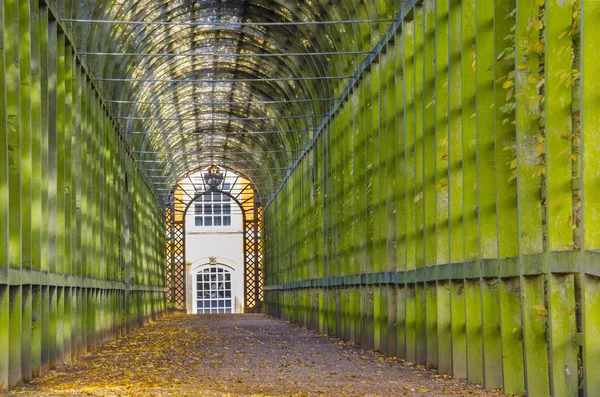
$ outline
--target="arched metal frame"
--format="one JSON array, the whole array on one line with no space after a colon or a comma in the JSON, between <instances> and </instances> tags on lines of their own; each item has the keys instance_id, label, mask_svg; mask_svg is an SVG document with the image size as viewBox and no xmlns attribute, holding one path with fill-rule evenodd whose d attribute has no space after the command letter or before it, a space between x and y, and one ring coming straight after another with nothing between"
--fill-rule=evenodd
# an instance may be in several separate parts
<instances>
[{"instance_id":1,"label":"arched metal frame","mask_svg":"<svg viewBox=\"0 0 600 397\"><path fill-rule=\"evenodd\" d=\"M236 202L242 213L244 261L244 313L260 312L262 308L264 280L263 267L262 213L262 208L257 190L248 179L234 172L237 177L242 179L246 184L238 196L234 196L231 191L215 190L226 195ZM188 209L193 202L201 196L212 191L205 189L201 191L193 190L195 194L191 195L183 189L182 184L178 183L173 188L169 197L169 204L166 211L167 241L167 269L166 273L168 293L168 301L175 307L179 309L185 308L186 293L185 288L185 221ZM177 196L178 192L187 196L187 200L177 202ZM202 169L197 169L186 174L180 181L190 177ZM239 198L242 193L248 197L241 202ZM253 202L251 206L245 205L249 201Z\"/></svg>"},{"instance_id":2,"label":"arched metal frame","mask_svg":"<svg viewBox=\"0 0 600 397\"><path fill-rule=\"evenodd\" d=\"M373 47L392 23L403 2L399 0L336 3L328 4L285 0L211 1L187 0L152 0L92 1L57 0L60 21L77 42L78 53L114 119L124 133L142 174L163 205L177 176L193 168L214 163L247 173L251 170L260 177L255 186L266 204L272 198L341 101L348 87L353 86L360 67L372 55Z\"/></svg>"}]
</instances>

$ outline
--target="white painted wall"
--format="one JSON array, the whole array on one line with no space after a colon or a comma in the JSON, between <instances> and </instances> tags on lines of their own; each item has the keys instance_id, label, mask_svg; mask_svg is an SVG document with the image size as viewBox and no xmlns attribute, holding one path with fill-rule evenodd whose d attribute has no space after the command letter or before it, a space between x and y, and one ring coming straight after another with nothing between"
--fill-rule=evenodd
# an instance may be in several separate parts
<instances>
[{"instance_id":1,"label":"white painted wall","mask_svg":"<svg viewBox=\"0 0 600 397\"><path fill-rule=\"evenodd\" d=\"M209 265L211 256L216 258L216 263L227 267L232 271L233 305L236 313L242 313L244 306L244 268L242 216L240 209L235 202L231 199L232 215L231 226L207 227L199 227L195 226L194 202L190 206L185 221L186 239L185 243L186 271L186 306L188 315L196 313L195 298L195 282L198 271Z\"/></svg>"}]
</instances>

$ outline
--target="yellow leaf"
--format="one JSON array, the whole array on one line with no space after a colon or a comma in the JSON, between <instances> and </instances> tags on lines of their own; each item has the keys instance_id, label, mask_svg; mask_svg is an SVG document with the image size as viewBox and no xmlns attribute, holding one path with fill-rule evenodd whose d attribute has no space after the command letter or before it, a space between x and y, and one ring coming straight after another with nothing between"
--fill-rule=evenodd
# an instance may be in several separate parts
<instances>
[{"instance_id":1,"label":"yellow leaf","mask_svg":"<svg viewBox=\"0 0 600 397\"><path fill-rule=\"evenodd\" d=\"M520 64L519 66L518 64L518 69L521 70L525 70L529 68L528 65L524 64Z\"/></svg>"},{"instance_id":2,"label":"yellow leaf","mask_svg":"<svg viewBox=\"0 0 600 397\"><path fill-rule=\"evenodd\" d=\"M535 0L536 5L539 6L543 6L545 1L546 0Z\"/></svg>"},{"instance_id":3,"label":"yellow leaf","mask_svg":"<svg viewBox=\"0 0 600 397\"><path fill-rule=\"evenodd\" d=\"M507 81L503 83L502 87L506 89L512 87L514 84L514 80L507 80Z\"/></svg>"},{"instance_id":4,"label":"yellow leaf","mask_svg":"<svg viewBox=\"0 0 600 397\"><path fill-rule=\"evenodd\" d=\"M548 314L548 312L546 308L542 305L536 305L532 307L533 309L533 310L537 311L540 315L544 316Z\"/></svg>"},{"instance_id":5,"label":"yellow leaf","mask_svg":"<svg viewBox=\"0 0 600 397\"><path fill-rule=\"evenodd\" d=\"M544 146L542 144L538 144L535 149L538 156L542 155L544 152Z\"/></svg>"},{"instance_id":6,"label":"yellow leaf","mask_svg":"<svg viewBox=\"0 0 600 397\"><path fill-rule=\"evenodd\" d=\"M513 169L515 169L517 166L517 160L515 159L513 159L510 164L510 168Z\"/></svg>"}]
</instances>

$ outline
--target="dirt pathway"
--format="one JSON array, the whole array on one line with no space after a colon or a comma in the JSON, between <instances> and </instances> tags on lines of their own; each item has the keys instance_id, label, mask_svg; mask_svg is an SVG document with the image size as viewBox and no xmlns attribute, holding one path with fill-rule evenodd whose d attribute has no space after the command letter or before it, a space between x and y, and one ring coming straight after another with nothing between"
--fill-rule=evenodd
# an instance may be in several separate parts
<instances>
[{"instance_id":1,"label":"dirt pathway","mask_svg":"<svg viewBox=\"0 0 600 397\"><path fill-rule=\"evenodd\" d=\"M111 342L76 362L66 365L27 385L11 390L10 396L195 396L391 396L502 395L496 392L483 391L480 386L466 385L464 381L448 379L429 371L404 365L396 361L262 315L223 315L199 316L171 315L147 325L116 341Z\"/></svg>"}]
</instances>

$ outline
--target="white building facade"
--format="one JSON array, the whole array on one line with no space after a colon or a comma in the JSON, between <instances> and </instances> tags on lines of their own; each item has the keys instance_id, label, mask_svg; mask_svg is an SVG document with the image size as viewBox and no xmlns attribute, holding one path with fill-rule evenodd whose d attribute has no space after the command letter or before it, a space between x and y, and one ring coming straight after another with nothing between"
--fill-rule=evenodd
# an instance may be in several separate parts
<instances>
[{"instance_id":1,"label":"white building facade","mask_svg":"<svg viewBox=\"0 0 600 397\"><path fill-rule=\"evenodd\" d=\"M236 175L226 176L218 191L210 191L203 194L191 203L185 216L186 298L187 314L211 314L244 313L244 237L242 211L233 197L240 189L236 184ZM191 178L197 178L198 185L202 186L201 173L199 173Z\"/></svg>"}]
</instances>

